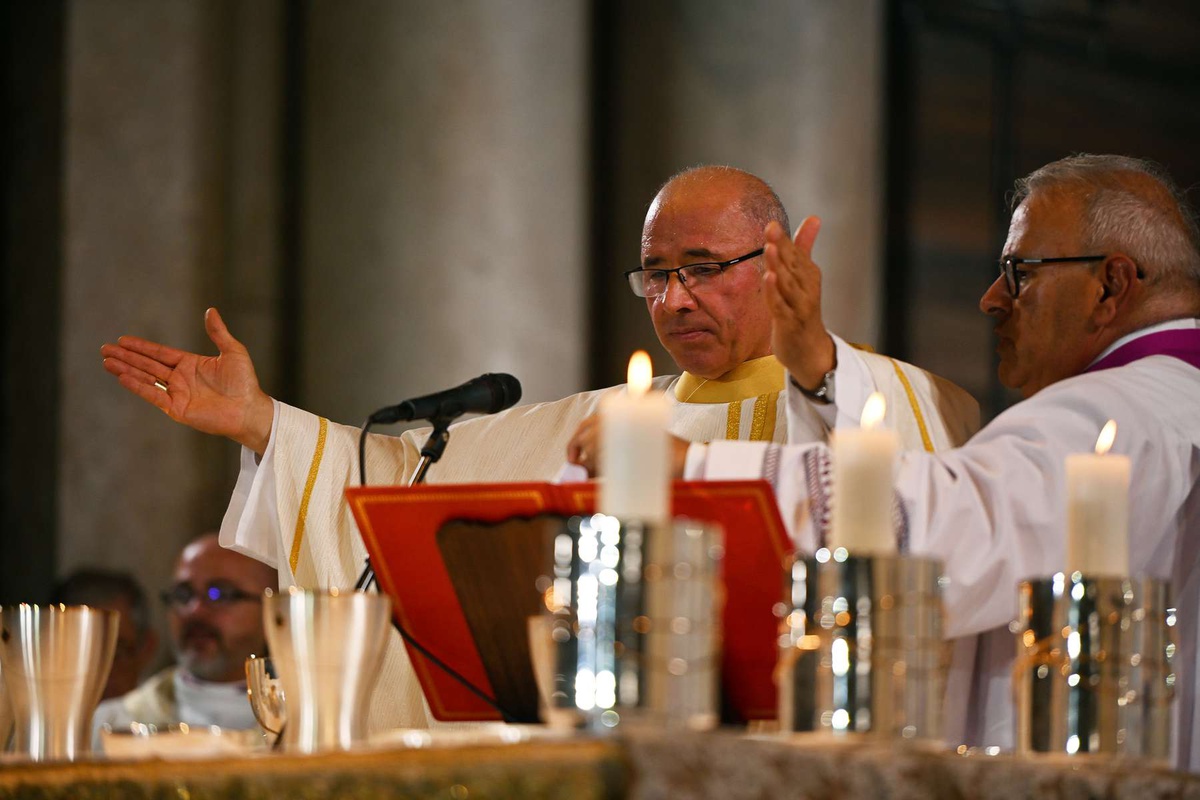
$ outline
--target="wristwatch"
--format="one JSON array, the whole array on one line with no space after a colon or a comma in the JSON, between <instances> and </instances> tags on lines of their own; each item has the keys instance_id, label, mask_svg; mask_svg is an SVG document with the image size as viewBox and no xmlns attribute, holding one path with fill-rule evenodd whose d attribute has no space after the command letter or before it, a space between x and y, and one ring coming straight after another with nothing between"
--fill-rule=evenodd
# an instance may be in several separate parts
<instances>
[{"instance_id":1,"label":"wristwatch","mask_svg":"<svg viewBox=\"0 0 1200 800\"><path fill-rule=\"evenodd\" d=\"M822 381L815 390L810 390L806 389L797 382L794 377L791 379L794 386L806 397L813 401L823 404L830 404L834 402L835 398L835 377L836 369L825 372Z\"/></svg>"}]
</instances>

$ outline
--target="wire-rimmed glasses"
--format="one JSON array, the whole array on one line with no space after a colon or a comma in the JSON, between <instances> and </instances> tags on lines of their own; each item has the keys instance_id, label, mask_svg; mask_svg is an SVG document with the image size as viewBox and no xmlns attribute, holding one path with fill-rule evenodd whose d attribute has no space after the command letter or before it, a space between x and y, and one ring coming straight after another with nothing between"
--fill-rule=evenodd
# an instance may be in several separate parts
<instances>
[{"instance_id":1,"label":"wire-rimmed glasses","mask_svg":"<svg viewBox=\"0 0 1200 800\"><path fill-rule=\"evenodd\" d=\"M626 271L624 274L635 296L646 298L658 297L665 293L672 274L676 275L682 285L692 290L699 288L717 279L730 267L764 254L761 247L749 253L723 262L702 262L684 265L673 269L642 268Z\"/></svg>"}]
</instances>

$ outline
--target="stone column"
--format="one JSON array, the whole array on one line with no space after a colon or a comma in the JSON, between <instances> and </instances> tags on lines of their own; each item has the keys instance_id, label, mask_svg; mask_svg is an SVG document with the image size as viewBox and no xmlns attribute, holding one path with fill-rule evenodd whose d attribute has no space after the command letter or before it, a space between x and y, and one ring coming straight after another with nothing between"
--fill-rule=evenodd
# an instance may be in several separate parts
<instances>
[{"instance_id":1,"label":"stone column","mask_svg":"<svg viewBox=\"0 0 1200 800\"><path fill-rule=\"evenodd\" d=\"M302 330L300 400L305 407L344 423L359 424L373 408L451 386L487 371L509 371L522 381L525 400L554 399L582 388L584 371L587 180L587 4L526 0L431 3L414 0L348 3L318 0L309 15L301 306Z\"/></svg>"},{"instance_id":2,"label":"stone column","mask_svg":"<svg viewBox=\"0 0 1200 800\"><path fill-rule=\"evenodd\" d=\"M62 304L59 502L59 574L86 564L131 570L152 591L165 585L181 543L220 524L235 474L237 450L233 444L187 430L124 390L101 367L98 346L127 332L208 354L216 351L203 334L204 308L230 301L228 321L258 356L260 372L272 374L271 321L275 306L277 232L274 227L278 125L271 111L280 94L278 70L279 3L198 3L187 0L109 0L72 2L68 12L65 141L64 259Z\"/></svg>"}]
</instances>

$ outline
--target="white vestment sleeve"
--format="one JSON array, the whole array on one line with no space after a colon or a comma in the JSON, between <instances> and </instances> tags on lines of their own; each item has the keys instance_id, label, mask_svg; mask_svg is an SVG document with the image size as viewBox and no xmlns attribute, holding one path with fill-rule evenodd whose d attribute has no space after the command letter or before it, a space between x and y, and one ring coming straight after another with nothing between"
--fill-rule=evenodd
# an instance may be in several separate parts
<instances>
[{"instance_id":1,"label":"white vestment sleeve","mask_svg":"<svg viewBox=\"0 0 1200 800\"><path fill-rule=\"evenodd\" d=\"M803 394L789 376L787 383L787 400L789 428L801 428L803 420L815 413L822 419L827 429L850 426L857 427L867 398L877 388L870 372L855 348L836 335L830 334L835 344L836 362L833 403L822 403L814 402Z\"/></svg>"},{"instance_id":2,"label":"white vestment sleeve","mask_svg":"<svg viewBox=\"0 0 1200 800\"><path fill-rule=\"evenodd\" d=\"M1196 440L1193 395L1177 392L1147 359L1129 367L1062 380L1002 413L965 446L936 456L914 452L903 453L896 486L909 514L911 551L943 559L950 582L946 591L948 636L958 636L1008 625L1017 611L1016 586L1025 578L1051 576L1065 567L1067 518L1065 460L1069 454L1091 452L1100 429L1110 417L1118 421L1118 437L1112 451L1130 457L1135 470L1130 497L1130 575L1171 578L1177 544L1186 530L1187 498L1194 494L1192 442ZM1169 366L1176 371L1192 369L1181 364Z\"/></svg>"},{"instance_id":3,"label":"white vestment sleeve","mask_svg":"<svg viewBox=\"0 0 1200 800\"><path fill-rule=\"evenodd\" d=\"M250 449L243 447L241 451L241 467L231 499L220 528L219 542L222 546L264 562L279 570L279 525L274 476L274 447L279 416L279 403L273 400L273 419L268 444L261 459Z\"/></svg>"}]
</instances>

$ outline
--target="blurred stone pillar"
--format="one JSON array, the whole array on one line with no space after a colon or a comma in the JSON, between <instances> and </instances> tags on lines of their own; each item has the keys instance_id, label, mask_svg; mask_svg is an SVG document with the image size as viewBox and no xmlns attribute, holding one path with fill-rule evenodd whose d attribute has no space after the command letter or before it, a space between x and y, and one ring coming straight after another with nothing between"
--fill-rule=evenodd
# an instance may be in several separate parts
<instances>
[{"instance_id":1,"label":"blurred stone pillar","mask_svg":"<svg viewBox=\"0 0 1200 800\"><path fill-rule=\"evenodd\" d=\"M466 0L460 2L316 0L308 14L301 295L300 401L305 407L339 421L358 425L373 408L460 383L483 372L509 371L522 381L525 400L554 399L583 388L587 249L588 4L579 0Z\"/></svg>"},{"instance_id":2,"label":"blurred stone pillar","mask_svg":"<svg viewBox=\"0 0 1200 800\"><path fill-rule=\"evenodd\" d=\"M619 381L631 350L652 346L658 373L675 369L665 351L658 346L642 302L633 297L619 279L619 272L637 266L642 219L656 188L672 174L691 165L724 163L751 171L774 185L796 226L809 214L824 220L814 253L824 272L824 315L827 326L852 341L876 344L881 322L880 277L883 247L882 206L884 188L883 3L878 0L749 0L733 3L716 0L673 0L653 3L623 2L600 6L612 46L605 59L605 113L596 120L606 141L598 160L609 198L597 236L598 272L595 295L608 311L597 315L594 331L599 343L594 383Z\"/></svg>"},{"instance_id":3,"label":"blurred stone pillar","mask_svg":"<svg viewBox=\"0 0 1200 800\"><path fill-rule=\"evenodd\" d=\"M209 305L225 306L229 323L254 351L261 375L274 374L273 333L278 278L277 181L280 3L270 0L249 3L178 0L78 0L69 5L66 56L64 251L60 369L59 574L85 564L132 570L151 592L166 585L180 544L220 522L236 472L237 449L233 444L187 430L124 390L101 367L98 346L127 332L209 354L216 351L203 334L202 314Z\"/></svg>"}]
</instances>

